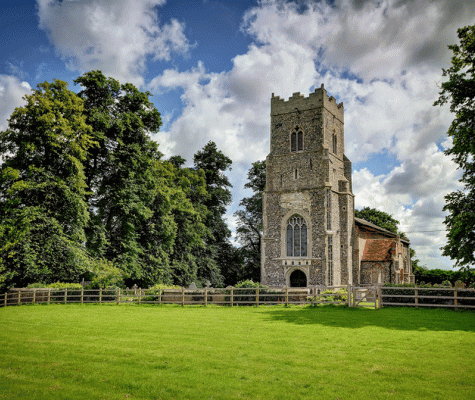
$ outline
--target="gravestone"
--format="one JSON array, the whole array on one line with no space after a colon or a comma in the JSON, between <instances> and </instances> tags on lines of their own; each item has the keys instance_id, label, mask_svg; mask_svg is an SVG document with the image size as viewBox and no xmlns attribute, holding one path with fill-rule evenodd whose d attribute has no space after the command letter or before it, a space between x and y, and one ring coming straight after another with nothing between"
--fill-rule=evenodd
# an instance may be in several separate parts
<instances>
[{"instance_id":1,"label":"gravestone","mask_svg":"<svg viewBox=\"0 0 475 400\"><path fill-rule=\"evenodd\" d=\"M189 286L189 289L192 290L196 290L197 288L196 284L194 283L196 282L192 282Z\"/></svg>"}]
</instances>

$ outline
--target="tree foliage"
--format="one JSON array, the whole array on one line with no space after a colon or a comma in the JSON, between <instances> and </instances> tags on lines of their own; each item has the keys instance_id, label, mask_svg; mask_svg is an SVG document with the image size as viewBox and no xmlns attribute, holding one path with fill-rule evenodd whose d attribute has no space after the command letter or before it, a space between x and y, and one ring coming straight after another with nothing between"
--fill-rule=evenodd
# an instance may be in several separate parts
<instances>
[{"instance_id":1,"label":"tree foliage","mask_svg":"<svg viewBox=\"0 0 475 400\"><path fill-rule=\"evenodd\" d=\"M140 91L131 84L122 84L98 71L91 71L74 80L82 87L78 95L68 90L66 82L43 83L29 96L25 97L26 105L15 110L10 119L8 129L0 134L0 154L4 160L0 170L0 287L23 286L36 282L49 283L57 281L78 282L82 277L93 281L96 286L135 284L144 287L160 284L188 285L192 282L221 284L223 279L218 266L224 260L229 263L235 253L229 241L230 233L223 217L231 199L230 184L224 173L231 166L231 160L218 151L214 143L210 143L195 156L195 168L184 168L185 159L177 155L165 162L150 134L158 131L161 123L160 115L149 99L150 93Z\"/></svg>"},{"instance_id":2,"label":"tree foliage","mask_svg":"<svg viewBox=\"0 0 475 400\"><path fill-rule=\"evenodd\" d=\"M364 207L363 209L359 210L355 210L355 217L363 219L374 224L395 234L397 234L405 238L407 236L402 232L398 230L399 221L395 219L389 214L383 211L368 207Z\"/></svg>"},{"instance_id":3,"label":"tree foliage","mask_svg":"<svg viewBox=\"0 0 475 400\"><path fill-rule=\"evenodd\" d=\"M88 247L95 257L103 257L124 271L128 280L145 286L158 281L171 281L171 272L169 267L168 254L172 248L176 227L172 218L168 187L161 176L163 170L159 164L161 155L158 151L158 144L151 139L149 134L158 131L161 124L160 114L149 99L150 93L140 91L131 84L121 84L114 79L105 77L100 71L91 71L76 79L75 83L80 84L82 89L78 94L85 102L86 122L92 127L94 138L99 142L99 146L89 151L85 166L90 195L88 199L91 222L88 228Z\"/></svg>"},{"instance_id":4,"label":"tree foliage","mask_svg":"<svg viewBox=\"0 0 475 400\"><path fill-rule=\"evenodd\" d=\"M266 160L253 163L248 173L248 181L244 187L253 190L253 195L242 199L238 205L243 208L237 211L234 214L237 219L237 228L236 230L237 238L240 244L240 254L242 258L242 267L236 271L236 281L247 279L258 281L260 280L261 246L263 231L263 221L262 217L263 209L263 194L265 189L266 179Z\"/></svg>"},{"instance_id":5,"label":"tree foliage","mask_svg":"<svg viewBox=\"0 0 475 400\"><path fill-rule=\"evenodd\" d=\"M47 282L76 279L89 267L90 261L85 248L85 228L90 220L85 199L86 188L83 164L88 150L97 144L93 139L90 128L86 123L83 113L83 101L68 89L65 82L56 80L52 83L43 83L30 95L25 96L26 106L16 108L9 120L8 130L0 133L0 153L4 157L0 170L0 267L3 271L3 279L6 286L21 285L40 280Z\"/></svg>"},{"instance_id":6,"label":"tree foliage","mask_svg":"<svg viewBox=\"0 0 475 400\"><path fill-rule=\"evenodd\" d=\"M443 248L443 254L457 261L455 266L469 268L475 264L475 139L475 25L458 29L458 37L460 43L448 46L453 53L449 69L443 69L442 75L449 79L442 83L438 99L433 105L443 105L450 102L450 111L456 115L449 128L448 134L453 140L453 146L445 150L445 154L450 155L463 172L461 180L465 188L451 193L445 197L446 203L443 210L449 213L444 221L448 229L447 243Z\"/></svg>"},{"instance_id":7,"label":"tree foliage","mask_svg":"<svg viewBox=\"0 0 475 400\"><path fill-rule=\"evenodd\" d=\"M210 230L210 235L206 240L207 248L202 251L208 254L202 259L207 261L206 265L200 266L203 270L202 274L208 273L216 279L223 280L223 275L227 275L227 270L233 267L235 260L234 248L230 242L231 232L227 225L225 217L226 211L226 207L231 203L232 197L230 189L232 185L224 172L231 170L232 161L219 150L214 142L210 141L199 151L194 156L194 165L197 171L203 171L206 183L206 190L208 195L204 201L207 212L205 219L205 224ZM214 266L211 261L214 260Z\"/></svg>"}]
</instances>

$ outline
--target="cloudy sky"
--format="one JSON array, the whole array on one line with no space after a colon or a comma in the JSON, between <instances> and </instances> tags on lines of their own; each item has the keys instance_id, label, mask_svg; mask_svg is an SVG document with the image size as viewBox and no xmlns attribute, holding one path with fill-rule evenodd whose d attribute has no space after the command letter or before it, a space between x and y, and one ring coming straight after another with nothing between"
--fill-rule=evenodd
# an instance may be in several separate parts
<instances>
[{"instance_id":1,"label":"cloudy sky","mask_svg":"<svg viewBox=\"0 0 475 400\"><path fill-rule=\"evenodd\" d=\"M8 117L16 106L23 105L22 96L39 83L57 78L69 82L72 90L79 91L71 82L86 70L98 69L122 82L130 82L154 94L152 99L164 120L161 132L154 136L166 156L179 154L191 162L194 153L212 139L234 162L229 176L233 184L234 203L228 210L228 224L234 228L233 213L242 197L250 194L242 189L251 163L265 158L269 150L270 98L272 93L286 99L295 91L307 95L323 83L329 94L344 102L345 114L346 154L353 163L353 181L357 208L369 206L388 212L401 222L400 228L407 233L419 259L430 268L451 268L454 262L441 256L440 248L445 242L443 196L459 187L460 172L442 151L452 143L445 133L453 117L447 108L433 107L442 78L441 69L449 66L451 53L446 46L457 42L456 28L475 23L475 5L472 0L330 0L326 1L136 0L0 0L0 130L5 129Z\"/></svg>"}]
</instances>

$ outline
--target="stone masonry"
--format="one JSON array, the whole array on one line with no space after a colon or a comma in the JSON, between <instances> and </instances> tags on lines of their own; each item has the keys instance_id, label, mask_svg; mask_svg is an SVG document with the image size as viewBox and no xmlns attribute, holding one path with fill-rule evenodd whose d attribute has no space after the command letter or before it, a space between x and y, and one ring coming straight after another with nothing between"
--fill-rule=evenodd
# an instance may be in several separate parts
<instances>
[{"instance_id":1,"label":"stone masonry","mask_svg":"<svg viewBox=\"0 0 475 400\"><path fill-rule=\"evenodd\" d=\"M287 101L271 94L271 127L270 152L267 158L266 187L263 200L263 221L264 229L261 250L261 283L273 287L293 286L368 284L390 282L412 282L413 277L410 259L409 241L367 222L360 220L355 226L354 207L354 196L352 192L351 163L344 153L344 106L328 95L323 85L307 97L295 92Z\"/></svg>"},{"instance_id":2,"label":"stone masonry","mask_svg":"<svg viewBox=\"0 0 475 400\"><path fill-rule=\"evenodd\" d=\"M270 286L292 286L291 277L294 271L299 270L305 274L307 285L340 285L352 280L352 234L354 222L354 199L351 182L351 162L344 156L344 111L342 103L337 104L334 98L328 96L323 86L307 97L295 92L287 102L272 94L271 103L271 134L270 153L267 158L267 178L263 210L264 231L262 249L261 282ZM292 216L300 217L306 225L306 248L301 250L299 255L289 254L288 224ZM297 237L292 243L300 243Z\"/></svg>"}]
</instances>

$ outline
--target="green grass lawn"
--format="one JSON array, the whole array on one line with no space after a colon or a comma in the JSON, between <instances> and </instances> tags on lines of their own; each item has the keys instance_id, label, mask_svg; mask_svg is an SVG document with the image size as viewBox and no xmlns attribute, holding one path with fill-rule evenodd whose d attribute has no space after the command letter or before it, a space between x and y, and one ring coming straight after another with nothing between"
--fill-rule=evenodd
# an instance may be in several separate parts
<instances>
[{"instance_id":1,"label":"green grass lawn","mask_svg":"<svg viewBox=\"0 0 475 400\"><path fill-rule=\"evenodd\" d=\"M389 308L378 310L326 306L322 307L277 306L247 307L203 307L108 305L73 305L11 306L0 310L0 399L329 399L475 399L475 313L448 310Z\"/></svg>"}]
</instances>

